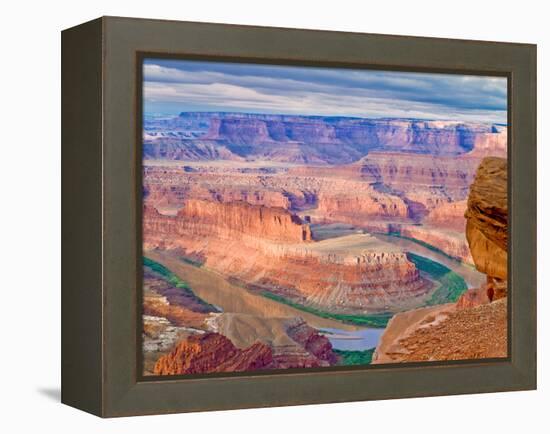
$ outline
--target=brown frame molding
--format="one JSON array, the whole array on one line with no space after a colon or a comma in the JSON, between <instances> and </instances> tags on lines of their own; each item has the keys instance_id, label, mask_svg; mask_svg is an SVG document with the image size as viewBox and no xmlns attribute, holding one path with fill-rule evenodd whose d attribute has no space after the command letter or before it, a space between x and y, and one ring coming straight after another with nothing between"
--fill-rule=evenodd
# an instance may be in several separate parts
<instances>
[{"instance_id":1,"label":"brown frame molding","mask_svg":"<svg viewBox=\"0 0 550 434\"><path fill-rule=\"evenodd\" d=\"M531 389L536 388L536 46L532 45L214 24L105 17L62 32L62 182L63 194L62 217L62 402L104 417L131 415L379 399ZM139 376L136 364L141 263L140 250L141 204L141 154L137 143L141 130L137 115L138 76L135 68L143 55L166 56L270 63L508 76L509 89L509 197L511 213L509 266L510 272L510 359L393 365L253 374L144 380Z\"/></svg>"}]
</instances>

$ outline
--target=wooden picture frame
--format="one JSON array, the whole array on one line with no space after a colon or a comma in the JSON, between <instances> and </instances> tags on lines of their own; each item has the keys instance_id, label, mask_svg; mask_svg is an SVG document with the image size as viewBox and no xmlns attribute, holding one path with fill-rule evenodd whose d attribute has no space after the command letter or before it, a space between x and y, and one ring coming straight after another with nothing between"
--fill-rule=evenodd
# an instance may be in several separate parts
<instances>
[{"instance_id":1,"label":"wooden picture frame","mask_svg":"<svg viewBox=\"0 0 550 434\"><path fill-rule=\"evenodd\" d=\"M105 17L62 31L62 403L105 417L275 406L536 389L536 45L489 42L199 23ZM140 308L141 167L139 102L141 81L138 66L145 55L254 62L276 64L495 75L508 77L508 200L510 213L508 269L509 289L509 355L507 359L389 365L321 370L292 370L284 372L191 378L143 379L139 372L140 330L138 325Z\"/></svg>"}]
</instances>

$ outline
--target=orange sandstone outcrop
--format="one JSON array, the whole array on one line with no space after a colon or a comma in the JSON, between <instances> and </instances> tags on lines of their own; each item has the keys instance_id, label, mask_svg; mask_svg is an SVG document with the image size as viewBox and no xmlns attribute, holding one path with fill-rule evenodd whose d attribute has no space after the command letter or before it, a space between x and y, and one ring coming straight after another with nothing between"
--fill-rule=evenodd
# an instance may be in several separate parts
<instances>
[{"instance_id":1,"label":"orange sandstone outcrop","mask_svg":"<svg viewBox=\"0 0 550 434\"><path fill-rule=\"evenodd\" d=\"M326 362L330 365L336 364L337 360L336 355L328 338L319 334L316 329L312 328L303 320L296 318L288 326L287 333L290 337L304 348L308 352L314 356L318 360Z\"/></svg>"},{"instance_id":2,"label":"orange sandstone outcrop","mask_svg":"<svg viewBox=\"0 0 550 434\"><path fill-rule=\"evenodd\" d=\"M416 310L397 315L389 323L373 356L372 364L431 361L462 360L485 358L502 358L507 356L507 307L506 298L492 303L480 305L470 308L457 309L455 305L446 305Z\"/></svg>"},{"instance_id":3,"label":"orange sandstone outcrop","mask_svg":"<svg viewBox=\"0 0 550 434\"><path fill-rule=\"evenodd\" d=\"M145 234L153 233L157 236L164 235L166 239L187 236L239 239L246 238L257 238L274 241L280 243L298 243L311 241L311 232L308 224L303 224L299 217L282 208L271 208L263 206L254 206L244 202L237 202L223 203L192 199L185 202L185 206L180 210L175 218L164 218L154 209L147 206L144 210Z\"/></svg>"},{"instance_id":4,"label":"orange sandstone outcrop","mask_svg":"<svg viewBox=\"0 0 550 434\"><path fill-rule=\"evenodd\" d=\"M339 191L334 192L320 193L318 200L318 207L315 215L322 216L323 220L340 222L352 224L360 227L368 224L371 219L400 219L405 220L408 216L408 208L404 201L398 197L379 193L372 189L367 192L355 189L343 192Z\"/></svg>"},{"instance_id":5,"label":"orange sandstone outcrop","mask_svg":"<svg viewBox=\"0 0 550 434\"><path fill-rule=\"evenodd\" d=\"M473 261L470 251L464 232L444 229L431 226L419 226L405 225L400 227L399 231L400 235L417 240L421 241L434 247L451 257L472 265Z\"/></svg>"},{"instance_id":6,"label":"orange sandstone outcrop","mask_svg":"<svg viewBox=\"0 0 550 434\"><path fill-rule=\"evenodd\" d=\"M450 202L439 205L431 210L423 221L424 224L428 224L435 227L440 228L458 231L464 233L466 222L464 215L467 207L467 200L461 200L463 201Z\"/></svg>"},{"instance_id":7,"label":"orange sandstone outcrop","mask_svg":"<svg viewBox=\"0 0 550 434\"><path fill-rule=\"evenodd\" d=\"M232 237L244 234L281 243L297 243L311 241L311 233L309 225L303 223L299 217L284 209L261 206L255 206L242 202L221 203L195 200L189 200L178 214L181 220L185 221L187 226L186 231L199 236L207 235L211 237L213 228L219 229L222 234L225 232L230 233Z\"/></svg>"},{"instance_id":8,"label":"orange sandstone outcrop","mask_svg":"<svg viewBox=\"0 0 550 434\"><path fill-rule=\"evenodd\" d=\"M168 354L159 358L154 367L154 375L173 375L248 371L266 368L272 363L273 357L271 347L258 342L243 350L236 348L229 339L217 333L208 333L200 335L193 335L182 341Z\"/></svg>"},{"instance_id":9,"label":"orange sandstone outcrop","mask_svg":"<svg viewBox=\"0 0 550 434\"><path fill-rule=\"evenodd\" d=\"M396 187L403 187L406 191L410 188L424 185L433 187L442 186L449 190L458 189L467 189L474 175L479 159L461 156L448 157L407 153L372 152L358 162L362 178L371 182L379 182Z\"/></svg>"},{"instance_id":10,"label":"orange sandstone outcrop","mask_svg":"<svg viewBox=\"0 0 550 434\"><path fill-rule=\"evenodd\" d=\"M477 135L474 144L474 148L466 155L473 156L477 156L481 157L492 156L498 157L506 159L507 155L507 127L493 126L493 131L490 133L482 133Z\"/></svg>"},{"instance_id":11,"label":"orange sandstone outcrop","mask_svg":"<svg viewBox=\"0 0 550 434\"><path fill-rule=\"evenodd\" d=\"M507 200L507 163L505 159L494 157L488 157L481 162L470 190L465 216L467 220L466 231L468 242L476 268L487 275L487 284L479 288L470 289L460 297L457 303L409 311L395 315L388 324L373 357L373 363L391 363L413 361L452 360L486 358L499 358L507 356L507 229L508 223Z\"/></svg>"},{"instance_id":12,"label":"orange sandstone outcrop","mask_svg":"<svg viewBox=\"0 0 550 434\"><path fill-rule=\"evenodd\" d=\"M456 309L465 309L470 308L481 305L490 303L492 301L487 294L487 291L485 287L479 288L473 288L469 289L460 296L456 303Z\"/></svg>"},{"instance_id":13,"label":"orange sandstone outcrop","mask_svg":"<svg viewBox=\"0 0 550 434\"><path fill-rule=\"evenodd\" d=\"M507 195L507 160L494 157L487 157L480 164L470 191L467 210L465 216L467 220L466 233L476 268L490 277L504 282L507 278L507 238L508 218Z\"/></svg>"},{"instance_id":14,"label":"orange sandstone outcrop","mask_svg":"<svg viewBox=\"0 0 550 434\"><path fill-rule=\"evenodd\" d=\"M143 229L145 250L155 249L176 250L191 258L200 258L206 266L261 291L267 290L300 303L342 313L352 313L398 308L405 302L412 302L429 291L432 285L421 277L415 266L400 249L382 243L367 234L355 234L333 240L312 241L309 225L303 224L298 217L283 209L273 209L241 203L226 204L192 200L175 216L162 215L153 208L145 207Z\"/></svg>"},{"instance_id":15,"label":"orange sandstone outcrop","mask_svg":"<svg viewBox=\"0 0 550 434\"><path fill-rule=\"evenodd\" d=\"M187 200L194 199L226 203L240 201L255 205L283 208L296 211L310 210L315 222L343 222L366 228L378 223L420 221L432 210L448 203L464 200L481 157L464 155L450 157L391 152L371 152L367 156L352 164L329 166L292 166L249 163L222 164L194 163L178 166L152 164L144 166L144 202L165 214L174 214L181 209Z\"/></svg>"},{"instance_id":16,"label":"orange sandstone outcrop","mask_svg":"<svg viewBox=\"0 0 550 434\"><path fill-rule=\"evenodd\" d=\"M152 295L145 295L143 302L143 314L146 315L165 318L175 325L180 326L184 326L200 328L203 326L204 322L208 315L203 313L193 311L185 307L176 305L169 304L164 297L156 297Z\"/></svg>"},{"instance_id":17,"label":"orange sandstone outcrop","mask_svg":"<svg viewBox=\"0 0 550 434\"><path fill-rule=\"evenodd\" d=\"M202 328L208 313L214 311L214 308L201 303L194 297L186 293L184 289L175 287L165 280L157 276L149 270L145 269L143 279L144 288L143 301L143 314L154 317L161 317L167 319L172 324L176 326L185 326L197 328Z\"/></svg>"}]
</instances>

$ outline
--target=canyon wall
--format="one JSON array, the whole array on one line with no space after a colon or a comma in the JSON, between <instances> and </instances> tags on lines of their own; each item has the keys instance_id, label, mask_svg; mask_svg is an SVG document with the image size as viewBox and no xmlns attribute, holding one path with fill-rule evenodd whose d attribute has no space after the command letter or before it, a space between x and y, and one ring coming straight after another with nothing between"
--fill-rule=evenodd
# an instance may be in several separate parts
<instances>
[{"instance_id":1,"label":"canyon wall","mask_svg":"<svg viewBox=\"0 0 550 434\"><path fill-rule=\"evenodd\" d=\"M159 358L154 367L154 375L173 375L249 371L267 368L273 362L273 355L270 346L258 342L243 350L236 348L228 338L216 333L208 333L200 335L193 335L182 341L169 353Z\"/></svg>"},{"instance_id":2,"label":"canyon wall","mask_svg":"<svg viewBox=\"0 0 550 434\"><path fill-rule=\"evenodd\" d=\"M406 204L401 198L387 194L383 194L366 185L359 185L358 188L354 188L322 192L318 197L318 206L314 214L320 219L328 222L333 221L347 223L361 227L367 224L373 219L390 220L406 220L408 216L408 209Z\"/></svg>"},{"instance_id":3,"label":"canyon wall","mask_svg":"<svg viewBox=\"0 0 550 434\"><path fill-rule=\"evenodd\" d=\"M390 321L377 347L373 357L373 363L397 363L411 361L451 360L507 357L508 350L507 317L507 241L508 214L507 201L507 159L495 157L486 157L479 166L468 197L466 214L466 233L473 261L477 269L487 275L487 283L478 288L471 288L462 295L456 303L413 310L395 315Z\"/></svg>"},{"instance_id":4,"label":"canyon wall","mask_svg":"<svg viewBox=\"0 0 550 434\"><path fill-rule=\"evenodd\" d=\"M158 121L147 124L144 146L144 158L151 158L200 160L216 158L229 159L252 158L304 164L345 164L358 160L372 150L424 153L439 155L458 155L474 150L482 156L500 149L506 143L501 138L507 128L495 125L446 121L429 121L409 119L372 119L341 117L250 114L242 113L181 113L180 118L163 123ZM170 135L162 134L167 130L174 132Z\"/></svg>"},{"instance_id":5,"label":"canyon wall","mask_svg":"<svg viewBox=\"0 0 550 434\"><path fill-rule=\"evenodd\" d=\"M236 313L207 303L195 295L196 282L192 285L183 280L176 281L173 273L159 263L147 259L144 267L143 322L143 358L145 375L169 375L207 372L213 368L210 363L219 364L221 371L231 372L255 368L274 369L329 366L337 363L337 358L328 339L321 335L301 318L273 312L274 318L250 313ZM262 302L262 297L249 295L258 302ZM212 335L224 336L215 340ZM195 350L204 354L195 355ZM221 343L221 348L214 347Z\"/></svg>"},{"instance_id":6,"label":"canyon wall","mask_svg":"<svg viewBox=\"0 0 550 434\"><path fill-rule=\"evenodd\" d=\"M303 223L298 217L283 209L273 209L242 203L217 203L191 200L174 216L162 215L152 207L145 207L143 231L144 250L153 249L174 250L183 255L205 263L209 267L225 275L246 283L260 291L266 290L301 303L333 311L354 313L391 307L402 302L414 300L430 291L430 284L420 276L414 265L398 248L392 251L369 235L355 234L344 239L312 241L309 225Z\"/></svg>"},{"instance_id":7,"label":"canyon wall","mask_svg":"<svg viewBox=\"0 0 550 434\"><path fill-rule=\"evenodd\" d=\"M451 205L465 200L480 159L472 157L436 157L418 154L373 153L355 164L320 167L315 166L254 168L244 166L174 167L145 166L143 174L144 184L144 201L163 212L176 212L188 198L222 202L243 201L251 204L285 208L294 211L301 211L320 221L339 221L367 228L377 220L396 223L420 222L427 217L429 222L440 223L447 217L456 222L464 219L458 215L459 205ZM434 213L428 217L429 213L441 207L440 218Z\"/></svg>"},{"instance_id":8,"label":"canyon wall","mask_svg":"<svg viewBox=\"0 0 550 434\"><path fill-rule=\"evenodd\" d=\"M431 210L422 223L438 228L452 230L464 233L466 224L465 216L464 216L467 207L467 203L466 199L461 201L444 203Z\"/></svg>"},{"instance_id":9,"label":"canyon wall","mask_svg":"<svg viewBox=\"0 0 550 434\"><path fill-rule=\"evenodd\" d=\"M261 205L254 206L244 202L234 202L224 203L190 199L177 214L176 218L164 218L153 208L145 206L144 213L145 229L146 233L167 239L187 236L196 237L210 237L222 239L226 238L234 240L258 238L264 240L269 240L281 243L298 243L311 241L311 232L308 224L303 224L299 217L281 208L272 208Z\"/></svg>"},{"instance_id":10,"label":"canyon wall","mask_svg":"<svg viewBox=\"0 0 550 434\"><path fill-rule=\"evenodd\" d=\"M495 279L501 282L505 282L507 278L507 241L508 219L507 186L507 160L494 157L489 157L484 159L480 165L470 191L467 210L465 215L467 220L466 229L466 236L470 245L476 268L481 272L486 274L491 279Z\"/></svg>"},{"instance_id":11,"label":"canyon wall","mask_svg":"<svg viewBox=\"0 0 550 434\"><path fill-rule=\"evenodd\" d=\"M365 181L382 183L395 186L419 185L432 186L444 186L450 189L461 189L468 188L475 173L476 168L480 159L471 157L449 157L430 155L414 154L373 152L357 163L360 167L361 176Z\"/></svg>"},{"instance_id":12,"label":"canyon wall","mask_svg":"<svg viewBox=\"0 0 550 434\"><path fill-rule=\"evenodd\" d=\"M469 246L463 231L441 230L434 226L420 226L405 225L395 228L399 235L419 241L429 245L450 257L466 263L473 264L473 260L471 255Z\"/></svg>"}]
</instances>

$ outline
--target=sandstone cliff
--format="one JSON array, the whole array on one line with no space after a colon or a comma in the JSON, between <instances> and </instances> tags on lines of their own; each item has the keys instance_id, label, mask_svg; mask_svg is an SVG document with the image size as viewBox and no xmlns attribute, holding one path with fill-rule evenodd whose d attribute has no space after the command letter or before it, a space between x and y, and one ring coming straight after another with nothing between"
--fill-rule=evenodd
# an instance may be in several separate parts
<instances>
[{"instance_id":1,"label":"sandstone cliff","mask_svg":"<svg viewBox=\"0 0 550 434\"><path fill-rule=\"evenodd\" d=\"M399 197L380 193L373 189L363 185L363 188L341 191L335 190L321 193L318 198L318 206L314 213L320 219L326 221L334 221L348 223L361 227L366 225L371 219L406 220L408 216L408 208L404 201Z\"/></svg>"},{"instance_id":2,"label":"sandstone cliff","mask_svg":"<svg viewBox=\"0 0 550 434\"><path fill-rule=\"evenodd\" d=\"M372 364L432 361L457 360L464 360L484 358L501 358L507 356L507 308L506 299L491 303L479 305L469 308L458 309L453 305L447 305L421 309L397 315L391 320L373 356Z\"/></svg>"},{"instance_id":3,"label":"sandstone cliff","mask_svg":"<svg viewBox=\"0 0 550 434\"><path fill-rule=\"evenodd\" d=\"M244 202L235 202L223 203L191 199L186 202L175 218L164 218L156 210L146 206L144 212L145 230L158 236L164 234L167 238L184 236L231 238L229 239L256 238L274 241L280 243L298 243L311 241L311 233L309 225L303 223L299 217L281 208L273 208L262 206L253 206Z\"/></svg>"},{"instance_id":4,"label":"sandstone cliff","mask_svg":"<svg viewBox=\"0 0 550 434\"><path fill-rule=\"evenodd\" d=\"M299 303L337 312L354 313L372 310L394 308L404 303L412 302L430 290L430 283L421 277L413 264L400 249L383 243L368 235L359 233L344 237L316 242L312 241L309 226L302 223L300 219L283 209L272 209L240 203L216 203L190 200L176 216L162 215L152 208L145 207L143 230L145 249L177 250L183 255L200 260L209 267L225 275L243 282L260 291L266 290Z\"/></svg>"},{"instance_id":5,"label":"sandstone cliff","mask_svg":"<svg viewBox=\"0 0 550 434\"><path fill-rule=\"evenodd\" d=\"M480 158L468 157L435 157L421 154L389 153L375 152L355 164L322 167L314 166L287 167L279 166L232 165L200 164L182 167L152 165L144 167L144 202L165 214L176 214L187 200L195 199L225 203L238 201L256 205L281 208L309 215L314 222L342 222L365 228L378 227L387 232L387 226L393 223L421 222L439 209L454 221L465 221L463 217L454 215L449 203L460 203L466 199L469 186L473 179ZM441 215L438 221L434 215L434 221L445 222L445 216Z\"/></svg>"},{"instance_id":6,"label":"sandstone cliff","mask_svg":"<svg viewBox=\"0 0 550 434\"><path fill-rule=\"evenodd\" d=\"M505 128L487 124L401 119L376 119L312 116L229 113L182 113L179 119L170 120L165 125L156 121L147 124L143 155L147 158L190 159L225 158L229 159L256 158L305 164L341 164L356 161L372 150L424 153L434 153L438 155L458 155L477 149L481 152L493 151L502 145L495 136L500 137Z\"/></svg>"},{"instance_id":7,"label":"sandstone cliff","mask_svg":"<svg viewBox=\"0 0 550 434\"><path fill-rule=\"evenodd\" d=\"M431 210L424 220L423 223L434 227L457 231L464 233L466 224L466 221L464 216L467 206L467 201L465 200L460 201L444 203Z\"/></svg>"},{"instance_id":8,"label":"sandstone cliff","mask_svg":"<svg viewBox=\"0 0 550 434\"><path fill-rule=\"evenodd\" d=\"M288 323L287 328L287 333L293 340L299 344L308 352L313 355L316 359L321 361L320 366L324 360L328 365L334 365L337 361L336 355L333 351L332 346L328 338L319 334L314 328L310 327L307 323L300 319L296 318Z\"/></svg>"},{"instance_id":9,"label":"sandstone cliff","mask_svg":"<svg viewBox=\"0 0 550 434\"><path fill-rule=\"evenodd\" d=\"M466 234L472 253L476 267L480 271L486 274L491 279L496 279L501 282L507 280L507 238L508 218L507 195L507 160L500 158L490 157L483 160L480 165L470 192L468 200L468 206L465 216L467 220Z\"/></svg>"},{"instance_id":10,"label":"sandstone cliff","mask_svg":"<svg viewBox=\"0 0 550 434\"><path fill-rule=\"evenodd\" d=\"M373 357L373 363L391 363L413 361L451 360L485 358L498 358L507 356L507 252L507 227L508 223L507 200L507 163L504 158L488 157L483 160L479 166L468 198L466 216L467 221L466 232L469 245L476 268L487 275L487 284L479 288L473 288L464 293L455 304L413 310L395 315L388 324Z\"/></svg>"},{"instance_id":11,"label":"sandstone cliff","mask_svg":"<svg viewBox=\"0 0 550 434\"><path fill-rule=\"evenodd\" d=\"M405 225L398 228L399 235L423 242L443 252L448 256L471 265L473 261L469 246L463 231L458 231L438 228L437 226L426 225L420 226Z\"/></svg>"},{"instance_id":12,"label":"sandstone cliff","mask_svg":"<svg viewBox=\"0 0 550 434\"><path fill-rule=\"evenodd\" d=\"M359 162L362 179L372 182L381 182L388 185L406 187L410 185L443 186L456 189L468 189L479 162L479 158L453 157L432 155L380 152L372 152Z\"/></svg>"},{"instance_id":13,"label":"sandstone cliff","mask_svg":"<svg viewBox=\"0 0 550 434\"><path fill-rule=\"evenodd\" d=\"M272 362L273 358L271 348L261 343L256 343L244 350L237 349L228 338L216 333L208 333L201 335L193 335L181 342L168 354L159 358L154 367L154 375L172 375L250 371L267 368Z\"/></svg>"}]
</instances>

